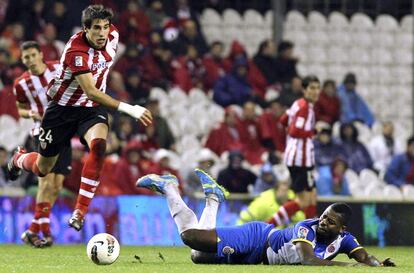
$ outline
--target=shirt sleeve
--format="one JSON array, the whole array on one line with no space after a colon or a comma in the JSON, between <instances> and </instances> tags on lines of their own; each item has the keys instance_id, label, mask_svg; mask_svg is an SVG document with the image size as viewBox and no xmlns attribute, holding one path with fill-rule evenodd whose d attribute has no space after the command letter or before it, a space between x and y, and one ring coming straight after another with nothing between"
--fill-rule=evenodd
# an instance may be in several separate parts
<instances>
[{"instance_id":1,"label":"shirt sleeve","mask_svg":"<svg viewBox=\"0 0 414 273\"><path fill-rule=\"evenodd\" d=\"M304 222L298 222L294 227L293 232L292 243L303 242L305 242L313 246L312 242L315 238L315 233L313 229L308 225Z\"/></svg>"},{"instance_id":2,"label":"shirt sleeve","mask_svg":"<svg viewBox=\"0 0 414 273\"><path fill-rule=\"evenodd\" d=\"M290 124L289 123L288 133L291 137L298 138L308 138L313 136L313 131L308 131L304 129L309 112L309 108L307 107L302 107L304 106L300 107L298 111L293 118Z\"/></svg>"},{"instance_id":3,"label":"shirt sleeve","mask_svg":"<svg viewBox=\"0 0 414 273\"><path fill-rule=\"evenodd\" d=\"M22 103L22 104L29 103L29 101L22 87L17 83L15 83L13 87L13 93L15 94L17 102Z\"/></svg>"},{"instance_id":4,"label":"shirt sleeve","mask_svg":"<svg viewBox=\"0 0 414 273\"><path fill-rule=\"evenodd\" d=\"M85 53L80 51L71 51L73 52L68 52L65 59L65 64L69 67L71 71L74 76L90 72L90 69L88 65L88 60L89 56Z\"/></svg>"},{"instance_id":5,"label":"shirt sleeve","mask_svg":"<svg viewBox=\"0 0 414 273\"><path fill-rule=\"evenodd\" d=\"M353 253L358 250L363 248L354 236L350 234L346 234L344 239L342 240L339 253L340 252L346 254L350 257L352 253Z\"/></svg>"}]
</instances>

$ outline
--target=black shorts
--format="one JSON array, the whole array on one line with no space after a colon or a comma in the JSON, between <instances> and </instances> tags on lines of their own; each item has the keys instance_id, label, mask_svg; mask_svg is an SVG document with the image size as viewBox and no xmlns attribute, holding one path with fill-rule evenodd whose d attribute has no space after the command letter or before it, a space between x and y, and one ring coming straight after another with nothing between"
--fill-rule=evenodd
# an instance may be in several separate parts
<instances>
[{"instance_id":1,"label":"black shorts","mask_svg":"<svg viewBox=\"0 0 414 273\"><path fill-rule=\"evenodd\" d=\"M70 173L71 169L72 150L70 146L64 146L59 153L58 159L57 160L51 172L52 173L66 175ZM33 142L34 147L39 147L39 143L38 134L37 136L33 136L32 140Z\"/></svg>"},{"instance_id":2,"label":"black shorts","mask_svg":"<svg viewBox=\"0 0 414 273\"><path fill-rule=\"evenodd\" d=\"M56 156L65 147L70 147L71 138L76 134L80 137L83 144L87 144L83 138L88 129L96 124L101 123L108 125L108 115L106 110L103 106L91 107L84 107L62 106L52 101L47 108L40 127L39 143L39 152L42 156L49 157Z\"/></svg>"},{"instance_id":3,"label":"black shorts","mask_svg":"<svg viewBox=\"0 0 414 273\"><path fill-rule=\"evenodd\" d=\"M305 191L312 191L316 186L315 181L313 175L313 167L288 167L291 179L291 188L295 193L299 193Z\"/></svg>"}]
</instances>

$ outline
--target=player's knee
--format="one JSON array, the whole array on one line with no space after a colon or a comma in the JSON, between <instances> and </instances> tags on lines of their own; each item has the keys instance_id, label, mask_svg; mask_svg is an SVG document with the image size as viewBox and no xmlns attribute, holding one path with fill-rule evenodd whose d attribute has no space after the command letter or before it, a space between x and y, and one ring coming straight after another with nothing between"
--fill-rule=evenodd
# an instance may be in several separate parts
<instances>
[{"instance_id":1,"label":"player's knee","mask_svg":"<svg viewBox=\"0 0 414 273\"><path fill-rule=\"evenodd\" d=\"M106 149L106 140L101 138L97 138L92 140L90 149L92 150L90 151L96 155L96 157L101 158L103 159L105 155Z\"/></svg>"}]
</instances>

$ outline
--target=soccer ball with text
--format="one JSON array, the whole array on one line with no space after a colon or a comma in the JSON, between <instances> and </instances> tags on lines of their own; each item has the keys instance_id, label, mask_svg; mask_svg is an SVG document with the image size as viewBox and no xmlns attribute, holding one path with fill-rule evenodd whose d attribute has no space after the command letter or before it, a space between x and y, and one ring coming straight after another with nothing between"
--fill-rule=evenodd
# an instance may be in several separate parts
<instances>
[{"instance_id":1,"label":"soccer ball with text","mask_svg":"<svg viewBox=\"0 0 414 273\"><path fill-rule=\"evenodd\" d=\"M115 262L119 256L120 252L120 246L116 238L110 234L104 233L100 233L93 236L89 241L87 245L87 255L95 264L100 265L107 265L111 264Z\"/></svg>"}]
</instances>

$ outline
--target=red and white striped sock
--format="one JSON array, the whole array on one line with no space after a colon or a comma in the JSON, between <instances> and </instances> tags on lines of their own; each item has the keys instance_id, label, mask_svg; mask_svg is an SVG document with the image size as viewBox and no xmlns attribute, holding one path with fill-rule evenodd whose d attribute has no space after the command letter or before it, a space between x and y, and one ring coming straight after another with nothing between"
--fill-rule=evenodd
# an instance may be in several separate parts
<instances>
[{"instance_id":1,"label":"red and white striped sock","mask_svg":"<svg viewBox=\"0 0 414 273\"><path fill-rule=\"evenodd\" d=\"M29 172L31 172L40 177L44 177L46 174L41 173L36 163L39 154L35 152L30 152L32 153L27 153L19 155L16 157L13 163L18 167L25 170Z\"/></svg>"},{"instance_id":2,"label":"red and white striped sock","mask_svg":"<svg viewBox=\"0 0 414 273\"><path fill-rule=\"evenodd\" d=\"M99 138L92 140L89 154L84 166L82 170L82 174L80 188L75 209L80 209L83 214L86 214L90 203L93 198L97 188L99 184L99 175L103 165L106 147L106 140Z\"/></svg>"},{"instance_id":3,"label":"red and white striped sock","mask_svg":"<svg viewBox=\"0 0 414 273\"><path fill-rule=\"evenodd\" d=\"M279 208L279 209L268 222L268 223L273 224L276 226L281 226L286 225L290 223L290 219L297 211L302 210L297 202L292 200L293 201L289 201Z\"/></svg>"},{"instance_id":4,"label":"red and white striped sock","mask_svg":"<svg viewBox=\"0 0 414 273\"><path fill-rule=\"evenodd\" d=\"M31 224L29 228L30 231L34 233L39 233L40 229L44 234L44 230L49 230L49 235L50 233L50 226L49 228L50 222L49 218L50 212L50 210L51 206L49 202L42 202L36 204L35 209L34 219L33 219Z\"/></svg>"}]
</instances>

